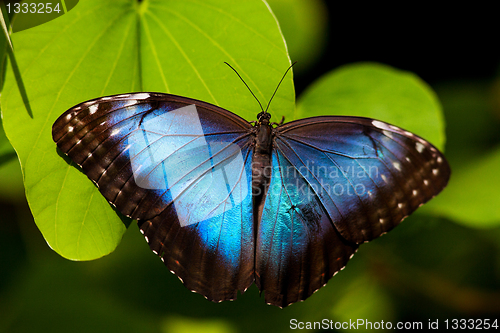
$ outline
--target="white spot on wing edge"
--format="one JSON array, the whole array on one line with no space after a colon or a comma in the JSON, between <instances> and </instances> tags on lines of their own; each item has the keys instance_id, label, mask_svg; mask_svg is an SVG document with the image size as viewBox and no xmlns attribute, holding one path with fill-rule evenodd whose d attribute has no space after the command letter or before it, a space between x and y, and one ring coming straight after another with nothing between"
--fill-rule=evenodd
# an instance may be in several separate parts
<instances>
[{"instance_id":1,"label":"white spot on wing edge","mask_svg":"<svg viewBox=\"0 0 500 333\"><path fill-rule=\"evenodd\" d=\"M143 100L141 99L146 99L150 97L150 94L148 93L139 93L132 96L136 99Z\"/></svg>"},{"instance_id":2,"label":"white spot on wing edge","mask_svg":"<svg viewBox=\"0 0 500 333\"><path fill-rule=\"evenodd\" d=\"M97 110L98 109L98 105L96 104L92 105L89 108L89 110L90 114L94 114Z\"/></svg>"},{"instance_id":3,"label":"white spot on wing edge","mask_svg":"<svg viewBox=\"0 0 500 333\"><path fill-rule=\"evenodd\" d=\"M415 135L413 133L408 131L404 131L404 134L408 136L409 137L411 137Z\"/></svg>"},{"instance_id":4,"label":"white spot on wing edge","mask_svg":"<svg viewBox=\"0 0 500 333\"><path fill-rule=\"evenodd\" d=\"M383 122L377 120L373 120L372 123L372 125L380 129L384 130L388 130L390 129L389 125Z\"/></svg>"},{"instance_id":5,"label":"white spot on wing edge","mask_svg":"<svg viewBox=\"0 0 500 333\"><path fill-rule=\"evenodd\" d=\"M393 165L398 171L401 171L401 164L397 162L394 162Z\"/></svg>"},{"instance_id":6,"label":"white spot on wing edge","mask_svg":"<svg viewBox=\"0 0 500 333\"><path fill-rule=\"evenodd\" d=\"M425 145L419 142L416 142L415 146L417 151L420 153L422 153L424 151L425 147Z\"/></svg>"}]
</instances>

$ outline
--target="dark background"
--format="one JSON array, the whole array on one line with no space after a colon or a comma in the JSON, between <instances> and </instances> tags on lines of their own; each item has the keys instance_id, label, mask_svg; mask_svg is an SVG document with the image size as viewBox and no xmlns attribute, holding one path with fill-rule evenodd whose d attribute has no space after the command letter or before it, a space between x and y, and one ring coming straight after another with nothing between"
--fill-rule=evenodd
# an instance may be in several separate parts
<instances>
[{"instance_id":1,"label":"dark background","mask_svg":"<svg viewBox=\"0 0 500 333\"><path fill-rule=\"evenodd\" d=\"M484 7L480 9L474 7L454 8L433 7L425 8L389 8L339 5L338 1L324 1L328 14L326 46L322 55L310 70L296 82L297 92L301 91L324 73L346 64L361 61L375 61L415 73L431 85L445 81L458 80L479 80L492 79L498 74L500 54L497 38L500 28L493 8Z\"/></svg>"}]
</instances>

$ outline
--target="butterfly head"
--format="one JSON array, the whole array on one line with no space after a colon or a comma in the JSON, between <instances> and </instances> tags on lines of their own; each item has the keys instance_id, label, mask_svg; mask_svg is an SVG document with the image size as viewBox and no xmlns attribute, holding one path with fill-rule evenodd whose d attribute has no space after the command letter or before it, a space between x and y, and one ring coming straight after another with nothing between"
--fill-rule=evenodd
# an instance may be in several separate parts
<instances>
[{"instance_id":1,"label":"butterfly head","mask_svg":"<svg viewBox=\"0 0 500 333\"><path fill-rule=\"evenodd\" d=\"M261 112L257 115L258 123L261 124L269 124L269 121L271 117L271 114L267 112Z\"/></svg>"}]
</instances>

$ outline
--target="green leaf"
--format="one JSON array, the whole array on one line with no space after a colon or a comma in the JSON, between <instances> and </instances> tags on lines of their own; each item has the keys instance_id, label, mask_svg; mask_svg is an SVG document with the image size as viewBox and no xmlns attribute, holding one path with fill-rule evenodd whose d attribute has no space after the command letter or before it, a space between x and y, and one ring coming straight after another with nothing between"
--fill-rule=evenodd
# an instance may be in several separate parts
<instances>
[{"instance_id":1,"label":"green leaf","mask_svg":"<svg viewBox=\"0 0 500 333\"><path fill-rule=\"evenodd\" d=\"M27 198L37 225L48 243L55 251L64 257L79 260L95 259L113 251L126 229L125 225L87 177L59 156L51 135L51 126L60 114L74 105L89 99L107 95L137 91L154 91L171 93L199 99L222 106L250 120L254 119L259 110L256 102L239 79L223 62L227 61L236 68L257 96L264 102L271 96L277 83L290 63L283 38L274 17L264 2L257 0L237 2L226 0L196 1L141 1L119 0L111 2L90 0L80 2L72 11L48 23L14 34L13 41L16 51L16 57L33 113L33 119L27 113L11 70L8 71L2 101L2 110L6 134L18 153L23 171ZM294 113L294 94L292 76L288 75L273 101L273 112L289 116Z\"/></svg>"},{"instance_id":2,"label":"green leaf","mask_svg":"<svg viewBox=\"0 0 500 333\"><path fill-rule=\"evenodd\" d=\"M428 85L412 73L399 70L385 65L373 63L358 63L344 66L325 75L313 84L300 98L297 110L297 118L325 115L349 115L373 118L393 124L415 133L429 141L442 150L445 142L444 125L440 104L435 94Z\"/></svg>"}]
</instances>

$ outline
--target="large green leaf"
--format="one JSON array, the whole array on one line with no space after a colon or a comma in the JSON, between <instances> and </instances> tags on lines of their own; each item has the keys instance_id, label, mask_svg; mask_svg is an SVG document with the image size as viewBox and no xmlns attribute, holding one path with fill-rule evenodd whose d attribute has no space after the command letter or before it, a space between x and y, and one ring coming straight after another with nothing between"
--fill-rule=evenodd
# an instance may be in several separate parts
<instances>
[{"instance_id":1,"label":"large green leaf","mask_svg":"<svg viewBox=\"0 0 500 333\"><path fill-rule=\"evenodd\" d=\"M440 104L435 94L430 87L413 73L402 71L385 65L373 63L359 63L344 66L325 75L313 84L300 98L298 109L298 118L321 115L352 115L373 118L388 122L413 132L431 142L442 150L445 141L444 126Z\"/></svg>"},{"instance_id":2,"label":"large green leaf","mask_svg":"<svg viewBox=\"0 0 500 333\"><path fill-rule=\"evenodd\" d=\"M227 61L236 68L258 97L264 102L268 99L289 63L285 44L274 17L264 2L257 0L235 2L227 0L198 1L120 0L111 2L89 0L80 2L74 10L46 24L14 34L13 39L15 53L28 98L23 100L19 92L19 86L9 68L2 98L2 110L6 134L18 153L23 171L27 198L37 225L48 243L55 251L64 257L79 260L94 259L113 251L126 229L125 225L87 177L59 156L51 136L51 126L60 114L72 106L88 99L106 95L136 91L155 91L171 93L204 100L224 107L250 120L254 119L259 107L237 76L222 62ZM291 75L288 75L273 102L273 112L290 116L294 111L294 93ZM32 118L25 109L28 103L33 113Z\"/></svg>"}]
</instances>

